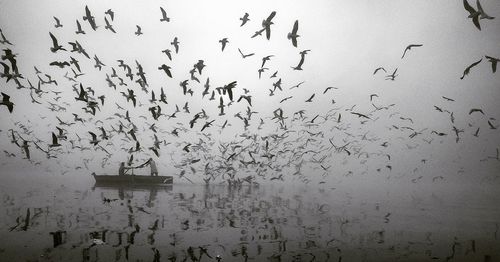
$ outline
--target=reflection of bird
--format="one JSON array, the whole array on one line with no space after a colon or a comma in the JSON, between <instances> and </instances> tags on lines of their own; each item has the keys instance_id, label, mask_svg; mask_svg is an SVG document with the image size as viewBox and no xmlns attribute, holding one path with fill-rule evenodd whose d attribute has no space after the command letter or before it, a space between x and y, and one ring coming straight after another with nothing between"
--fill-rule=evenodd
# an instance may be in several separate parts
<instances>
[{"instance_id":1,"label":"reflection of bird","mask_svg":"<svg viewBox=\"0 0 500 262\"><path fill-rule=\"evenodd\" d=\"M2 96L2 101L0 101L0 105L5 105L8 109L10 113L12 113L14 104L10 101L10 96L2 92L1 94Z\"/></svg>"},{"instance_id":2,"label":"reflection of bird","mask_svg":"<svg viewBox=\"0 0 500 262\"><path fill-rule=\"evenodd\" d=\"M292 43L294 47L297 47L297 37L299 37L298 33L297 35L298 27L298 20L296 20L293 27L292 32L288 33L287 38L292 40Z\"/></svg>"},{"instance_id":3,"label":"reflection of bird","mask_svg":"<svg viewBox=\"0 0 500 262\"><path fill-rule=\"evenodd\" d=\"M411 50L411 48L416 47L420 47L424 45L421 44L411 44L406 47L402 56L401 58L402 60L405 55L407 51Z\"/></svg>"},{"instance_id":4,"label":"reflection of bird","mask_svg":"<svg viewBox=\"0 0 500 262\"><path fill-rule=\"evenodd\" d=\"M169 22L170 20L169 16L168 18L166 12L163 7L160 7L162 15L162 18L160 20L161 22L166 21L164 22Z\"/></svg>"},{"instance_id":5,"label":"reflection of bird","mask_svg":"<svg viewBox=\"0 0 500 262\"><path fill-rule=\"evenodd\" d=\"M238 19L242 21L242 22L240 26L240 27L246 24L248 20L249 21L250 19L248 18L249 16L248 12L247 14L246 12L243 17L242 17Z\"/></svg>"},{"instance_id":6,"label":"reflection of bird","mask_svg":"<svg viewBox=\"0 0 500 262\"><path fill-rule=\"evenodd\" d=\"M55 27L56 28L63 27L63 25L61 24L59 19L58 18L54 16L53 18L54 18L56 22Z\"/></svg>"},{"instance_id":7,"label":"reflection of bird","mask_svg":"<svg viewBox=\"0 0 500 262\"><path fill-rule=\"evenodd\" d=\"M462 79L467 75L469 74L471 68L472 68L478 64L482 61L482 57L481 59L476 62L475 62L470 65L464 70L463 75L459 78Z\"/></svg>"},{"instance_id":8,"label":"reflection of bird","mask_svg":"<svg viewBox=\"0 0 500 262\"><path fill-rule=\"evenodd\" d=\"M491 64L492 72L494 73L496 72L497 64L500 60L500 59L488 56L485 56Z\"/></svg>"}]
</instances>

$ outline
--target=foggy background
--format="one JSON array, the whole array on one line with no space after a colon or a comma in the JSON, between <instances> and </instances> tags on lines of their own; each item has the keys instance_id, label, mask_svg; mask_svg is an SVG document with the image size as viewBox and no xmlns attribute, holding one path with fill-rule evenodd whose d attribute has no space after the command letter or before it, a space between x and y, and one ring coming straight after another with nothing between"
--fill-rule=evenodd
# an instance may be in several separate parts
<instances>
[{"instance_id":1,"label":"foggy background","mask_svg":"<svg viewBox=\"0 0 500 262\"><path fill-rule=\"evenodd\" d=\"M136 132L142 151L134 153L134 166L153 156L162 175L173 175L176 181L185 182L178 174L184 169L189 180L200 182L206 175L206 163L210 165L212 173L225 173L218 166L233 166L236 177L242 178L263 171L255 179L265 181L282 175L283 181L322 182L397 180L406 183L446 183L453 182L479 184L498 183L500 135L498 129L490 128L488 121L495 127L500 126L500 79L484 56L500 57L500 27L498 19L481 20L481 32L473 25L461 1L253 1L149 1L145 3L133 1L0 1L0 29L13 46L1 44L2 49L9 48L16 54L22 85L27 86L28 79L36 88L38 81L33 65L56 80L58 85L49 84L40 86L47 93L35 98L40 104L32 104L29 89L16 89L16 83L2 79L0 90L9 95L15 106L11 115L4 105L0 107L0 146L4 151L0 157L2 180L11 181L26 178L26 182L35 177L67 177L75 183L92 180L88 174L117 174L119 162L126 161L130 155L127 150L136 144L122 134L109 133L119 125L115 113L124 114L128 109L132 122L140 129ZM74 100L73 83L63 76L67 71L72 77L71 67L60 68L48 65L53 61L69 61L69 55L78 59L84 74L75 80L96 91L95 98L105 94L105 103L94 116L83 112L84 103ZM11 142L10 128L28 140L39 140L45 149L51 141L51 132L57 133L56 126L65 128L69 140L76 141L76 133L82 138L80 145L89 149L82 151L72 148L68 141L61 141L62 149L53 152L54 158L47 159L46 154L30 145L31 160L25 159L22 150ZM235 150L222 154L219 145L231 143L263 149L266 136L273 134L289 136L279 141L268 139L276 158L270 161L257 154L258 158L271 165L267 170L256 166L244 168L237 162L250 160L246 152L239 153L231 164L226 160ZM206 78L210 77L210 91L237 80L233 104L225 109L227 115L219 116L219 94L211 101L201 95ZM176 118L161 117L156 122L148 111L152 89L158 98L163 86L169 105L161 104L163 114L171 115L177 104L181 111ZM136 82L126 79L124 71L118 67L117 59L123 59L136 74L135 60L142 64L148 82L147 95ZM253 114L245 131L243 121L234 114L245 115L248 102L235 102L243 93L243 87L251 91ZM88 131L98 134L102 125L112 138L99 142L111 155L90 145ZM276 11L269 41L263 36L251 38L272 11ZM159 158L147 149L153 145L153 132L147 128L154 122L158 128L157 138L170 144L161 146ZM112 66L129 86L118 86L116 91L106 83L106 74L111 75ZM500 5L494 1L481 1L482 7L491 17L500 15ZM201 75L195 73L201 84L190 79L189 71L198 60L203 60L206 66ZM295 21L299 20L298 47L294 47L287 37ZM116 13L113 21L107 16L117 33L104 29L104 12L110 8ZM128 87L136 92L138 104L136 108L121 95ZM273 110L283 109L287 128L283 129L273 118ZM95 32L83 18L87 4L98 26ZM55 35L61 45L68 50L52 53L49 32ZM73 112L86 120L68 127L59 125L56 116L67 122L73 122ZM76 39L91 57L68 51ZM299 52L310 48L301 71L291 70L300 60ZM209 119L200 119L192 129L188 122L204 108ZM480 58L484 59L464 79L460 79L465 68ZM194 95L183 95L179 83L187 79ZM269 90L281 77L283 90L269 97ZM270 68L258 78L263 56L274 55L264 66ZM200 148L187 153L181 149L187 144L195 145L202 139ZM173 79L157 69L162 64L170 65ZM349 155L332 147L329 140L339 146L348 143ZM101 71L94 67L94 54L106 65ZM170 22L160 22L160 6L166 10ZM372 103L379 107L393 105L389 109L376 111L370 100L371 94L377 94ZM181 42L178 55L170 43L175 37ZM401 59L404 48L410 44L423 44L411 50ZM249 12L250 21L241 28L239 18ZM51 111L49 102L63 106L66 111ZM436 111L434 105L453 113L454 122L450 122L450 114ZM87 34L75 34L77 19ZM219 40L226 37L230 40L222 53ZM366 122L349 112L370 114ZM201 134L200 129L206 121L216 121ZM384 79L397 68L397 75L393 82ZM59 18L64 27L55 28L53 15ZM321 116L313 127L305 125L317 115ZM456 143L453 126L463 131ZM243 59L237 49L256 55ZM258 135L254 143L239 135ZM374 69L382 66L388 71L373 75ZM161 50L172 49L172 62ZM189 101L190 113L183 113L182 106ZM186 159L202 159L197 164L186 164ZM176 128L183 128L177 137L169 133ZM141 26L143 35L135 36L136 25ZM305 109L304 118L300 119L293 114ZM485 114L468 112L473 108L481 108ZM58 101L50 90L62 92ZM447 136L437 136L431 131L444 132ZM296 154L277 152L288 148ZM305 102L312 94L316 95L311 103ZM413 132L422 130L420 135L409 137ZM226 119L231 126L221 129ZM337 88L322 94L328 86ZM224 176L217 176L216 182L224 181ZM289 88L304 81L300 88ZM284 103L279 102L289 96L294 96ZM148 169L136 172L148 175ZM277 70L277 78L269 78ZM447 102L442 96L456 100ZM304 167L296 173L300 162ZM126 109L117 109L115 102ZM259 127L260 118L266 123ZM479 127L479 136L473 136Z\"/></svg>"}]
</instances>

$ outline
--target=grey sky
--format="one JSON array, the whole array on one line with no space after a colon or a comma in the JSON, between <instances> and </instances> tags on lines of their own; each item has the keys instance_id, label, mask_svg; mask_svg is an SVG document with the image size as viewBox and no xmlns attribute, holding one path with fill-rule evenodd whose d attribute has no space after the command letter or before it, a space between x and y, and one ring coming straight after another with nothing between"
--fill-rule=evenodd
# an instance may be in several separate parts
<instances>
[{"instance_id":1,"label":"grey sky","mask_svg":"<svg viewBox=\"0 0 500 262\"><path fill-rule=\"evenodd\" d=\"M161 119L157 125L170 132L177 121L186 126L195 113L204 108L215 125L207 131L213 134L216 141L240 140L233 135L243 133L243 123L232 115L246 110L246 103L234 103L223 118L218 116L218 100L200 99L206 78L210 77L211 89L237 80L236 99L245 87L251 91L253 110L259 113L252 117L250 131L264 136L270 133L281 133L270 119L273 110L281 107L289 118L295 112L305 108L307 117L312 118L317 114L324 115L330 108L338 108L353 133L362 134L367 132L381 141L359 143L367 152L382 152L396 156L389 164L398 167L400 173L412 172L416 168L423 168L420 159L429 160L433 176L440 173L455 173L463 167L468 172L483 172L487 177L500 170L498 161L479 161L495 154L500 145L499 131L488 128L488 118L497 127L500 123L500 73L493 74L485 55L500 58L500 19L481 20L482 31L476 30L461 1L213 1L194 1L0 1L0 27L5 35L14 45L9 47L17 54L20 72L36 86L37 81L33 65L58 80L59 86L43 86L44 89L64 91L62 100L72 104L66 112L53 114L43 106L30 104L29 91L16 90L13 83L2 80L0 90L9 94L16 105L14 113L10 114L1 106L0 146L21 156L20 150L11 144L6 132L17 120L34 129L34 136L48 142L57 122L54 115L70 122L74 113L87 117L75 102L71 84L63 76L68 69L60 69L47 65L53 61L69 60L69 55L77 57L85 74L77 79L87 86L91 86L97 93L106 95L106 104L92 120L103 120L116 112L115 101L129 109L134 120L141 114L148 117L147 123L154 123L148 110L150 96L142 92L136 83L133 87L144 107L135 111L118 92L107 86L105 79L113 67L124 76L116 61L121 58L135 69L135 59L142 64L151 89L159 96L160 86L166 91L169 104L162 106L162 113L171 114L177 105L190 104L192 114L181 114L174 120ZM370 94L378 94L374 101L378 105L397 104L390 112L376 114L384 116L397 111L403 117L412 117L414 130L428 129L415 140L408 139L409 132L400 134L403 139L398 140L395 131L387 131L392 124L405 125L401 120L384 119L366 126L344 110L356 104L355 111L366 113L374 109L370 102ZM159 166L167 172L178 173L168 154L173 152L180 163L183 158L181 147L173 145L178 142L196 142L200 136L192 131L179 138L164 136L172 145L162 150ZM106 66L101 72L93 66L94 62L78 54L65 52L51 53L49 32L53 33L65 48L70 49L68 42L78 40L91 56L97 55ZM349 158L335 155L327 157L334 167L343 163L347 170L365 170L369 172L388 164L382 160L369 159L364 168L355 155ZM195 93L193 97L183 96L179 82L189 78L189 71L200 58L207 65L199 79L201 83L190 81L189 86ZM270 42L263 37L249 38L261 27L261 23L272 11L276 11ZM449 116L436 111L434 105L454 112L456 128L464 129L461 142L455 143ZM88 138L87 131L98 132L97 126L88 123L83 126L67 128L70 134L79 133L81 137ZM116 13L113 25L117 34L104 29L104 12L110 8ZM180 50L170 62L161 50L174 48L169 44L176 36L180 41ZM480 3L490 16L500 16L500 4L485 0ZM286 37L295 20L299 20L298 49ZM379 65L391 72L398 68L396 81L385 81L382 73L371 75ZM341 136L328 129L335 124L331 122L314 128L310 132L324 131L324 140ZM118 163L128 155L116 152L103 172L114 172ZM99 27L95 32L83 18L86 4L92 12ZM258 74L262 56L275 55L266 65L269 69L259 81ZM306 56L302 71L291 70L300 60L299 51L312 49ZM270 97L269 90L280 77L284 91ZM482 61L462 81L460 77L467 66L483 57ZM156 68L163 63L172 67L172 80ZM60 156L61 162L82 158L90 153ZM161 5L171 19L170 23L159 22ZM241 28L239 18L247 11L251 20ZM225 51L221 53L219 40L226 37L230 40ZM410 44L424 44L411 50L401 59L404 48ZM77 18L87 34L75 35ZM433 129L448 133L448 137L437 137L430 134ZM218 129L227 119L233 126L219 133ZM35 160L46 161L45 157L32 147ZM486 115L468 114L471 108L481 108ZM59 17L64 27L55 29L53 16ZM143 146L151 146L150 134L145 132ZM26 160L11 162L16 167L31 165ZM255 56L242 59L237 49ZM385 148L378 146L387 140L396 145ZM259 118L263 118L267 125L258 131ZM58 170L62 164L46 163L53 170ZM144 34L140 36L133 35L139 24ZM323 95L323 90L329 86L339 87ZM303 85L293 91L288 88L303 81ZM420 146L415 150L406 150L406 144ZM303 102L315 93L313 104ZM471 136L479 126L481 131L479 137ZM430 145L423 142L422 138L435 139ZM286 96L294 96L290 101L279 103ZM13 161L2 154L0 162ZM195 129L199 130L206 120L200 120ZM100 167L100 160L95 159L93 169ZM455 102L444 101L442 96L453 98ZM52 93L39 100L52 100ZM276 71L279 77L270 79L270 75ZM136 157L146 158L151 152ZM41 121L38 115L48 116Z\"/></svg>"}]
</instances>

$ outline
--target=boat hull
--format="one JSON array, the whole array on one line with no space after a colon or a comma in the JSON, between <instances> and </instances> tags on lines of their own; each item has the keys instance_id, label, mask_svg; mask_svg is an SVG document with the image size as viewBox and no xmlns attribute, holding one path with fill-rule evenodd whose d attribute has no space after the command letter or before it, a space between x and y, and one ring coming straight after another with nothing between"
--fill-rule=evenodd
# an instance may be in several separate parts
<instances>
[{"instance_id":1,"label":"boat hull","mask_svg":"<svg viewBox=\"0 0 500 262\"><path fill-rule=\"evenodd\" d=\"M172 185L173 181L173 176L148 176L126 175L121 176L113 175L93 175L93 176L97 184L108 185L115 185L113 184L122 185L144 185L165 186Z\"/></svg>"}]
</instances>

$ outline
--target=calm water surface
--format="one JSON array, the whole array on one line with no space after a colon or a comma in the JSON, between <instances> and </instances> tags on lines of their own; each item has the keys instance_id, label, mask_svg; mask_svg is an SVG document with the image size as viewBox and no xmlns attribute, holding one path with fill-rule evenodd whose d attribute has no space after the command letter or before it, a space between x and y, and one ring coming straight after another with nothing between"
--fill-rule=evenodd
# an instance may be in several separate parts
<instances>
[{"instance_id":1,"label":"calm water surface","mask_svg":"<svg viewBox=\"0 0 500 262\"><path fill-rule=\"evenodd\" d=\"M24 180L0 187L1 206L0 213L0 261L264 261L500 261L500 198L494 190L451 190L447 187L415 185L395 187L391 185L374 187L370 184L323 186L273 184L256 186L229 187L225 185L196 185L178 184L165 188L128 188L94 187L92 182L76 186L63 180L51 179L44 182L27 185Z\"/></svg>"}]
</instances>

